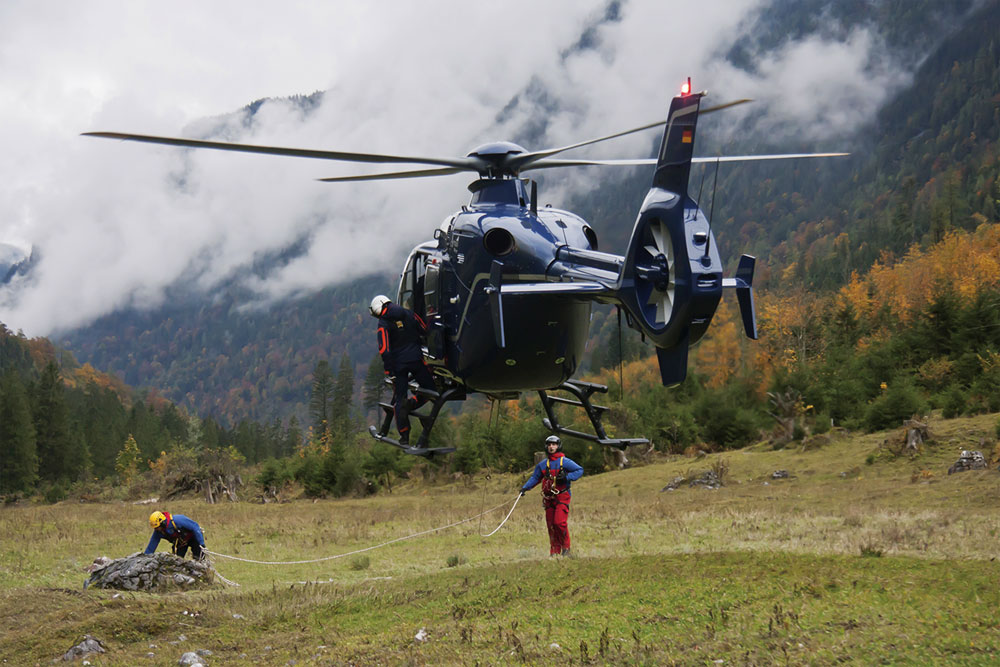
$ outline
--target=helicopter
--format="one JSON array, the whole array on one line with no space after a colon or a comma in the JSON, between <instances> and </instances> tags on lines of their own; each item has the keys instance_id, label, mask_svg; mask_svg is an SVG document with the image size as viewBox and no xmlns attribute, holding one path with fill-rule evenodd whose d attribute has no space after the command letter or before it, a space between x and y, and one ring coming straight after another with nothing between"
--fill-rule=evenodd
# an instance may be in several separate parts
<instances>
[{"instance_id":1,"label":"helicopter","mask_svg":"<svg viewBox=\"0 0 1000 667\"><path fill-rule=\"evenodd\" d=\"M693 157L698 116L751 101L744 99L700 109L707 92L693 92L689 77L678 95L672 98L666 120L565 146L533 151L506 140L481 145L464 157L448 158L359 153L243 144L110 132L87 132L86 136L177 146L364 163L421 165L425 168L318 179L324 183L433 177L473 171L479 177L468 186L472 199L435 229L432 239L413 247L403 266L395 302L415 312L427 325L424 360L436 378L436 391L411 384L411 390L431 402L429 411L412 413L422 424L422 434L412 447L389 436L394 406L380 402L384 415L380 425L368 427L372 437L414 455L428 457L453 452L453 447L428 447L431 431L443 407L477 392L495 400L513 399L525 392L537 391L546 415L542 422L550 431L620 449L650 442L645 438L609 438L601 420L607 408L592 402L594 393L607 393L607 387L573 378L583 359L593 303L613 304L623 310L627 324L654 344L663 386L676 386L686 378L688 351L707 331L725 288L735 291L746 337L757 339L753 294L754 257L742 254L734 276L726 277L708 217L687 191L692 164L742 161L842 156L848 153L809 153L745 156ZM586 166L643 166L654 166L652 183L639 209L624 256L601 252L596 230L577 214L548 206L538 208L537 184L521 175L532 170ZM661 126L664 132L655 158L606 160L553 158L560 153ZM582 407L590 421L593 433L569 428L557 418L556 405Z\"/></svg>"}]
</instances>

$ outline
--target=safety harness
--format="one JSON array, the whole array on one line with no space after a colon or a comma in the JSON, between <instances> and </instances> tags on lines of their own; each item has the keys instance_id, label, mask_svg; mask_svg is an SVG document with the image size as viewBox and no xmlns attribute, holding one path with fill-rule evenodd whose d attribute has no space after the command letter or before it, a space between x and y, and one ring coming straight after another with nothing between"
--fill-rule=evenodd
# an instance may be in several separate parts
<instances>
[{"instance_id":1,"label":"safety harness","mask_svg":"<svg viewBox=\"0 0 1000 667\"><path fill-rule=\"evenodd\" d=\"M559 471L553 472L550 467L551 459L546 458L546 469L545 474L542 480L542 490L543 498L548 499L553 499L561 493L567 490L567 486L561 489L556 488L556 478L562 471L564 456L558 457L559 465Z\"/></svg>"},{"instance_id":2,"label":"safety harness","mask_svg":"<svg viewBox=\"0 0 1000 667\"><path fill-rule=\"evenodd\" d=\"M178 548L187 544L194 535L193 531L183 531L177 527L176 523L173 521L172 516L169 512L164 512L165 519L161 527L157 529L167 540L171 542L171 549L172 553L176 554ZM172 540L168 533L170 529L172 525L175 536Z\"/></svg>"}]
</instances>

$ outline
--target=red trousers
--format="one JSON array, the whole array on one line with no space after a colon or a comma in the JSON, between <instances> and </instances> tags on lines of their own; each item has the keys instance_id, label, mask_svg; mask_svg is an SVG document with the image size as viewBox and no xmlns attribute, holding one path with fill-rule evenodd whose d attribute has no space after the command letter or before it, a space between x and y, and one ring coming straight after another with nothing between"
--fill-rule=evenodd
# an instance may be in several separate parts
<instances>
[{"instance_id":1,"label":"red trousers","mask_svg":"<svg viewBox=\"0 0 1000 667\"><path fill-rule=\"evenodd\" d=\"M569 505L571 497L568 493L562 493L554 497L543 499L547 526L550 540L550 555L557 555L570 549L570 537L568 529L568 523Z\"/></svg>"}]
</instances>

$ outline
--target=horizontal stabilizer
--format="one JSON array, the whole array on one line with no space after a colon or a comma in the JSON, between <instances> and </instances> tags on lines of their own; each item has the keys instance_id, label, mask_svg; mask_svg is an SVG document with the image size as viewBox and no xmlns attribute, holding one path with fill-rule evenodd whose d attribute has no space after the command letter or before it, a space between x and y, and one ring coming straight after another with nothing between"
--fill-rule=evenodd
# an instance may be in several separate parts
<instances>
[{"instance_id":1,"label":"horizontal stabilizer","mask_svg":"<svg viewBox=\"0 0 1000 667\"><path fill-rule=\"evenodd\" d=\"M540 283L515 283L502 285L501 290L502 295L520 296L540 294L553 295L572 295L588 297L594 297L598 295L614 293L610 287L596 282L542 282Z\"/></svg>"}]
</instances>

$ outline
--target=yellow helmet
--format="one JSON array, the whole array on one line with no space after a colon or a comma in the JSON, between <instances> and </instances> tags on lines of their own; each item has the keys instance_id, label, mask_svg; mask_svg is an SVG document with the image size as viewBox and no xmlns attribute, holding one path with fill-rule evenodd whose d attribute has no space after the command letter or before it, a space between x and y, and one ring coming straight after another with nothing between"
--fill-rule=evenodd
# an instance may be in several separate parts
<instances>
[{"instance_id":1,"label":"yellow helmet","mask_svg":"<svg viewBox=\"0 0 1000 667\"><path fill-rule=\"evenodd\" d=\"M166 516L160 511L155 511L149 516L149 521L151 528L155 530L159 528L166 520Z\"/></svg>"}]
</instances>

